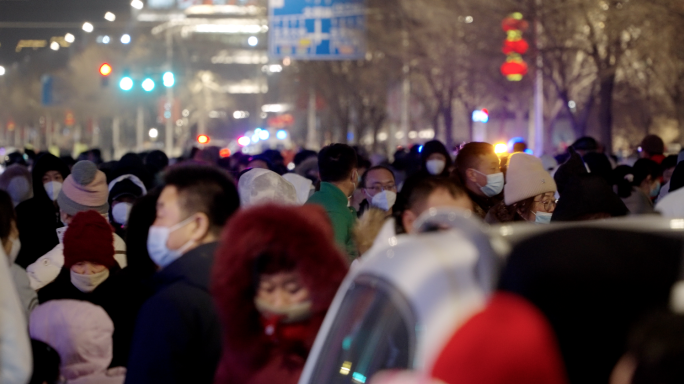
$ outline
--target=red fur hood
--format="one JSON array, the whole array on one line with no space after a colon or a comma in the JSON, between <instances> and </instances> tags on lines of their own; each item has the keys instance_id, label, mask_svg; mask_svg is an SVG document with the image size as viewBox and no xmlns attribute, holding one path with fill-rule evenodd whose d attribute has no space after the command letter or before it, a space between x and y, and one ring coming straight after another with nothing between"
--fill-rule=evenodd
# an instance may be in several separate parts
<instances>
[{"instance_id":1,"label":"red fur hood","mask_svg":"<svg viewBox=\"0 0 684 384\"><path fill-rule=\"evenodd\" d=\"M216 253L212 277L211 289L223 327L223 356L215 379L216 383L248 383L260 369L274 359L272 346L264 334L259 314L254 305L255 289L255 262L260 255L272 255L295 267L312 296L313 314L307 334L306 343L310 348L324 316L348 270L348 266L344 256L334 243L333 230L324 210L317 206L292 207L266 205L240 211L233 217L222 235L221 243Z\"/></svg>"}]
</instances>

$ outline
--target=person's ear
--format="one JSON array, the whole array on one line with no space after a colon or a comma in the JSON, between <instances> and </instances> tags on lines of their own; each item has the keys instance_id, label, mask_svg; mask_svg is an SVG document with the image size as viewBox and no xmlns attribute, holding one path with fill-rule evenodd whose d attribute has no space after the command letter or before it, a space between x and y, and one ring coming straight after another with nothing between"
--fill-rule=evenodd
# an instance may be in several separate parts
<instances>
[{"instance_id":1,"label":"person's ear","mask_svg":"<svg viewBox=\"0 0 684 384\"><path fill-rule=\"evenodd\" d=\"M416 214L407 208L403 213L402 216L402 224L406 232L406 233L410 234L414 232L414 230L413 225L417 218Z\"/></svg>"},{"instance_id":2,"label":"person's ear","mask_svg":"<svg viewBox=\"0 0 684 384\"><path fill-rule=\"evenodd\" d=\"M194 221L191 225L193 226L191 235L191 239L198 243L202 241L210 232L211 226L210 221L208 217L204 212L200 212Z\"/></svg>"},{"instance_id":3,"label":"person's ear","mask_svg":"<svg viewBox=\"0 0 684 384\"><path fill-rule=\"evenodd\" d=\"M477 175L474 169L470 168L468 168L465 173L466 174L466 178L472 182L477 182Z\"/></svg>"}]
</instances>

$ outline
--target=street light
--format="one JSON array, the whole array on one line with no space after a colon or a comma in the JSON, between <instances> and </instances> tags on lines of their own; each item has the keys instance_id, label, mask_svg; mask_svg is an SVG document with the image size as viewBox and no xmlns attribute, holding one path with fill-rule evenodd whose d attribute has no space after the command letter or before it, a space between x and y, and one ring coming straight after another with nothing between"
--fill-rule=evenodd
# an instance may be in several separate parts
<instances>
[{"instance_id":1,"label":"street light","mask_svg":"<svg viewBox=\"0 0 684 384\"><path fill-rule=\"evenodd\" d=\"M203 144L208 144L211 140L208 135L199 135L197 138L197 142L200 144L205 145Z\"/></svg>"},{"instance_id":2,"label":"street light","mask_svg":"<svg viewBox=\"0 0 684 384\"><path fill-rule=\"evenodd\" d=\"M72 42L73 44L75 40L75 36L73 34L69 33L67 33L64 38L65 41L71 44Z\"/></svg>"},{"instance_id":3,"label":"street light","mask_svg":"<svg viewBox=\"0 0 684 384\"><path fill-rule=\"evenodd\" d=\"M155 87L155 85L154 81L150 78L146 78L142 83L142 88L147 92L151 92Z\"/></svg>"},{"instance_id":4,"label":"street light","mask_svg":"<svg viewBox=\"0 0 684 384\"><path fill-rule=\"evenodd\" d=\"M132 7L139 10L143 9L144 5L144 3L140 0L134 0L130 3Z\"/></svg>"},{"instance_id":5,"label":"street light","mask_svg":"<svg viewBox=\"0 0 684 384\"><path fill-rule=\"evenodd\" d=\"M116 15L111 12L106 12L106 15L105 13L104 18L108 21L112 22L116 20Z\"/></svg>"},{"instance_id":6,"label":"street light","mask_svg":"<svg viewBox=\"0 0 684 384\"><path fill-rule=\"evenodd\" d=\"M0 76L4 76L6 71L4 67L2 66L0 66Z\"/></svg>"},{"instance_id":7,"label":"street light","mask_svg":"<svg viewBox=\"0 0 684 384\"><path fill-rule=\"evenodd\" d=\"M128 34L124 34L123 36L122 34L121 40L120 38L121 43L125 45L130 43L131 41L131 36Z\"/></svg>"},{"instance_id":8,"label":"street light","mask_svg":"<svg viewBox=\"0 0 684 384\"><path fill-rule=\"evenodd\" d=\"M50 44L50 49L56 51L60 49L60 46L58 42L54 41Z\"/></svg>"},{"instance_id":9,"label":"street light","mask_svg":"<svg viewBox=\"0 0 684 384\"><path fill-rule=\"evenodd\" d=\"M87 22L85 22L82 27L82 28L85 32L89 33L93 32L94 28L94 27L91 23Z\"/></svg>"},{"instance_id":10,"label":"street light","mask_svg":"<svg viewBox=\"0 0 684 384\"><path fill-rule=\"evenodd\" d=\"M162 78L163 82L163 85L168 88L173 87L175 83L175 78L173 73L169 71L168 71L163 74Z\"/></svg>"},{"instance_id":11,"label":"street light","mask_svg":"<svg viewBox=\"0 0 684 384\"><path fill-rule=\"evenodd\" d=\"M157 129L155 128L151 128L148 133L150 138L154 138L153 139L158 137L158 133L159 133Z\"/></svg>"},{"instance_id":12,"label":"street light","mask_svg":"<svg viewBox=\"0 0 684 384\"><path fill-rule=\"evenodd\" d=\"M109 44L110 40L110 37L106 35L102 38L102 43L105 44Z\"/></svg>"},{"instance_id":13,"label":"street light","mask_svg":"<svg viewBox=\"0 0 684 384\"><path fill-rule=\"evenodd\" d=\"M253 47L257 46L259 41L257 37L256 36L252 36L248 38L248 44Z\"/></svg>"}]
</instances>

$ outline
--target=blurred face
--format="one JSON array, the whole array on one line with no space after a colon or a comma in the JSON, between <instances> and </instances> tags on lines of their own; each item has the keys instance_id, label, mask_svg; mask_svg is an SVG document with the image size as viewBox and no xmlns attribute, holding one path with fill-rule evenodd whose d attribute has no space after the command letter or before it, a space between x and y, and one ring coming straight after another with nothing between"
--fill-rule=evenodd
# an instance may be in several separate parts
<instances>
[{"instance_id":1,"label":"blurred face","mask_svg":"<svg viewBox=\"0 0 684 384\"><path fill-rule=\"evenodd\" d=\"M256 294L258 299L265 302L274 308L283 309L290 307L294 305L303 303L311 299L309 290L302 283L298 273L294 272L280 272L275 274L264 274L260 276L259 286Z\"/></svg>"},{"instance_id":2,"label":"blurred face","mask_svg":"<svg viewBox=\"0 0 684 384\"><path fill-rule=\"evenodd\" d=\"M477 167L471 168L466 171L467 181L467 187L472 191L478 194L482 194L481 190L478 188L487 185L487 176L501 172L499 159L497 155L493 153L480 156L480 160Z\"/></svg>"},{"instance_id":3,"label":"blurred face","mask_svg":"<svg viewBox=\"0 0 684 384\"><path fill-rule=\"evenodd\" d=\"M439 153L434 153L429 156L428 157L426 161L435 160L440 160L446 162L447 159L446 158L443 154Z\"/></svg>"},{"instance_id":4,"label":"blurred face","mask_svg":"<svg viewBox=\"0 0 684 384\"><path fill-rule=\"evenodd\" d=\"M537 212L554 213L556 205L555 192L548 192L543 194L536 196L532 205L530 211L525 214L521 214L525 220L532 222L536 221L536 215L532 212Z\"/></svg>"},{"instance_id":5,"label":"blurred face","mask_svg":"<svg viewBox=\"0 0 684 384\"><path fill-rule=\"evenodd\" d=\"M268 165L265 161L261 160L253 160L248 164L248 168L259 168L268 170L269 169Z\"/></svg>"},{"instance_id":6,"label":"blurred face","mask_svg":"<svg viewBox=\"0 0 684 384\"><path fill-rule=\"evenodd\" d=\"M179 195L178 190L175 186L166 186L163 190L157 202L156 211L156 217L153 226L172 227L192 217L193 220L182 226L174 230L170 235L166 245L168 249L174 250L179 249L192 240L197 244L215 240L215 238L210 231L209 219L205 213L199 213L189 214L185 212L181 205L182 196Z\"/></svg>"},{"instance_id":7,"label":"blurred face","mask_svg":"<svg viewBox=\"0 0 684 384\"><path fill-rule=\"evenodd\" d=\"M84 275L89 275L96 274L102 272L107 268L103 265L87 261L83 261L73 265L70 270L76 273Z\"/></svg>"},{"instance_id":8,"label":"blurred face","mask_svg":"<svg viewBox=\"0 0 684 384\"><path fill-rule=\"evenodd\" d=\"M68 226L73 218L74 217L60 210L60 216L62 223L63 223Z\"/></svg>"},{"instance_id":9,"label":"blurred face","mask_svg":"<svg viewBox=\"0 0 684 384\"><path fill-rule=\"evenodd\" d=\"M64 180L60 172L52 170L47 172L43 175L42 180L43 184L53 181L63 183Z\"/></svg>"},{"instance_id":10,"label":"blurred face","mask_svg":"<svg viewBox=\"0 0 684 384\"><path fill-rule=\"evenodd\" d=\"M369 199L385 190L397 193L397 188L395 184L395 179L390 171L383 169L376 169L369 172L366 176L364 192Z\"/></svg>"},{"instance_id":11,"label":"blurred face","mask_svg":"<svg viewBox=\"0 0 684 384\"><path fill-rule=\"evenodd\" d=\"M404 211L402 218L405 230L410 234L415 232L413 226L413 224L422 213L432 208L438 208L442 207L447 208L457 208L465 210L473 210L472 202L466 194L455 198L445 188L439 188L432 192L426 201L411 208Z\"/></svg>"}]
</instances>

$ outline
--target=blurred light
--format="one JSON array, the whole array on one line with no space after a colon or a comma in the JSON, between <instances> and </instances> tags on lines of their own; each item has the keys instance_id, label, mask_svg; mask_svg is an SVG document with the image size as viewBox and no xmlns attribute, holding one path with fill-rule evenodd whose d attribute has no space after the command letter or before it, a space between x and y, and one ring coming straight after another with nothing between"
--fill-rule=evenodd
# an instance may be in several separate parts
<instances>
[{"instance_id":1,"label":"blurred light","mask_svg":"<svg viewBox=\"0 0 684 384\"><path fill-rule=\"evenodd\" d=\"M226 148L221 148L219 152L219 156L222 158L225 158L230 157L231 153L230 149Z\"/></svg>"},{"instance_id":2,"label":"blurred light","mask_svg":"<svg viewBox=\"0 0 684 384\"><path fill-rule=\"evenodd\" d=\"M2 66L0 66L0 76L4 76L6 72L5 68Z\"/></svg>"},{"instance_id":3,"label":"blurred light","mask_svg":"<svg viewBox=\"0 0 684 384\"><path fill-rule=\"evenodd\" d=\"M287 110L287 106L283 104L267 104L262 106L261 111L267 113L278 113L283 112Z\"/></svg>"},{"instance_id":4,"label":"blurred light","mask_svg":"<svg viewBox=\"0 0 684 384\"><path fill-rule=\"evenodd\" d=\"M128 91L132 89L134 84L132 79L129 77L127 76L122 78L119 84L120 88L125 91Z\"/></svg>"},{"instance_id":5,"label":"blurred light","mask_svg":"<svg viewBox=\"0 0 684 384\"><path fill-rule=\"evenodd\" d=\"M155 88L155 84L153 80L149 78L146 78L142 83L142 87L146 92L150 92L151 91Z\"/></svg>"},{"instance_id":6,"label":"blurred light","mask_svg":"<svg viewBox=\"0 0 684 384\"><path fill-rule=\"evenodd\" d=\"M182 116L184 117L188 117L190 115L190 111L188 109L184 109L182 112Z\"/></svg>"},{"instance_id":7,"label":"blurred light","mask_svg":"<svg viewBox=\"0 0 684 384\"><path fill-rule=\"evenodd\" d=\"M283 67L281 65L275 64L273 65L264 65L262 68L262 72L274 73L278 73L282 72Z\"/></svg>"},{"instance_id":8,"label":"blurred light","mask_svg":"<svg viewBox=\"0 0 684 384\"><path fill-rule=\"evenodd\" d=\"M267 130L262 130L259 132L259 136L260 140L264 140L264 141L269 139L270 135L269 131Z\"/></svg>"},{"instance_id":9,"label":"blurred light","mask_svg":"<svg viewBox=\"0 0 684 384\"><path fill-rule=\"evenodd\" d=\"M511 16L516 20L522 20L523 18L523 14L519 12L514 12Z\"/></svg>"},{"instance_id":10,"label":"blurred light","mask_svg":"<svg viewBox=\"0 0 684 384\"><path fill-rule=\"evenodd\" d=\"M236 119L243 119L249 117L249 112L245 111L235 111L233 114L233 118Z\"/></svg>"},{"instance_id":11,"label":"blurred light","mask_svg":"<svg viewBox=\"0 0 684 384\"><path fill-rule=\"evenodd\" d=\"M529 149L527 149L524 151L525 153L530 155L534 155L534 154L533 150L528 148Z\"/></svg>"},{"instance_id":12,"label":"blurred light","mask_svg":"<svg viewBox=\"0 0 684 384\"><path fill-rule=\"evenodd\" d=\"M253 47L257 46L259 41L257 37L256 36L252 36L248 38L248 44Z\"/></svg>"},{"instance_id":13,"label":"blurred light","mask_svg":"<svg viewBox=\"0 0 684 384\"><path fill-rule=\"evenodd\" d=\"M358 372L354 372L352 376L354 382L357 382L362 384L366 382L367 378L362 374Z\"/></svg>"},{"instance_id":14,"label":"blurred light","mask_svg":"<svg viewBox=\"0 0 684 384\"><path fill-rule=\"evenodd\" d=\"M424 147L423 145L420 145L418 149L418 152L421 153L422 153L422 151Z\"/></svg>"},{"instance_id":15,"label":"blurred light","mask_svg":"<svg viewBox=\"0 0 684 384\"><path fill-rule=\"evenodd\" d=\"M576 102L572 100L571 99L568 103L569 108L573 109L576 108Z\"/></svg>"},{"instance_id":16,"label":"blurred light","mask_svg":"<svg viewBox=\"0 0 684 384\"><path fill-rule=\"evenodd\" d=\"M211 141L210 140L209 136L205 135L199 135L197 138L197 142L200 144L207 144Z\"/></svg>"},{"instance_id":17,"label":"blurred light","mask_svg":"<svg viewBox=\"0 0 684 384\"><path fill-rule=\"evenodd\" d=\"M508 152L508 146L504 143L500 143L496 144L494 149L496 154L503 154Z\"/></svg>"},{"instance_id":18,"label":"blurred light","mask_svg":"<svg viewBox=\"0 0 684 384\"><path fill-rule=\"evenodd\" d=\"M129 4L134 8L139 10L143 9L144 5L144 3L140 0L134 0Z\"/></svg>"},{"instance_id":19,"label":"blurred light","mask_svg":"<svg viewBox=\"0 0 684 384\"><path fill-rule=\"evenodd\" d=\"M284 66L288 66L291 65L291 59L289 57L285 57L283 60L283 64Z\"/></svg>"},{"instance_id":20,"label":"blurred light","mask_svg":"<svg viewBox=\"0 0 684 384\"><path fill-rule=\"evenodd\" d=\"M285 140L287 137L287 131L283 130L278 130L276 134L276 138L280 140Z\"/></svg>"},{"instance_id":21,"label":"blurred light","mask_svg":"<svg viewBox=\"0 0 684 384\"><path fill-rule=\"evenodd\" d=\"M408 135L409 139L414 139L418 137L418 133L415 131L410 131Z\"/></svg>"},{"instance_id":22,"label":"blurred light","mask_svg":"<svg viewBox=\"0 0 684 384\"><path fill-rule=\"evenodd\" d=\"M468 23L472 23L474 20L472 16L468 16L466 17L465 18L465 22Z\"/></svg>"},{"instance_id":23,"label":"blurred light","mask_svg":"<svg viewBox=\"0 0 684 384\"><path fill-rule=\"evenodd\" d=\"M148 133L150 138L157 138L159 133L157 129L155 128L151 128Z\"/></svg>"},{"instance_id":24,"label":"blurred light","mask_svg":"<svg viewBox=\"0 0 684 384\"><path fill-rule=\"evenodd\" d=\"M85 32L90 33L94 30L94 28L92 24L88 22L85 22L82 27L82 28Z\"/></svg>"},{"instance_id":25,"label":"blurred light","mask_svg":"<svg viewBox=\"0 0 684 384\"><path fill-rule=\"evenodd\" d=\"M116 20L116 15L111 12L106 12L106 14L104 16L105 20L112 22Z\"/></svg>"},{"instance_id":26,"label":"blurred light","mask_svg":"<svg viewBox=\"0 0 684 384\"><path fill-rule=\"evenodd\" d=\"M163 85L168 88L169 87L173 87L175 83L175 78L173 73L168 71L164 73L162 77L163 81Z\"/></svg>"},{"instance_id":27,"label":"blurred light","mask_svg":"<svg viewBox=\"0 0 684 384\"><path fill-rule=\"evenodd\" d=\"M295 164L292 162L287 165L288 170L292 171L293 170L296 168Z\"/></svg>"},{"instance_id":28,"label":"blurred light","mask_svg":"<svg viewBox=\"0 0 684 384\"><path fill-rule=\"evenodd\" d=\"M388 138L388 134L384 132L382 132L377 135L377 139L380 141L386 141Z\"/></svg>"},{"instance_id":29,"label":"blurred light","mask_svg":"<svg viewBox=\"0 0 684 384\"><path fill-rule=\"evenodd\" d=\"M111 41L109 36L105 35L104 37L103 35L102 42L104 44L109 44L110 42Z\"/></svg>"},{"instance_id":30,"label":"blurred light","mask_svg":"<svg viewBox=\"0 0 684 384\"><path fill-rule=\"evenodd\" d=\"M514 152L513 151L515 144L519 143L523 143L525 142L524 138L520 137L513 137L513 138L509 140L507 144L509 153L510 152Z\"/></svg>"},{"instance_id":31,"label":"blurred light","mask_svg":"<svg viewBox=\"0 0 684 384\"><path fill-rule=\"evenodd\" d=\"M684 229L684 220L680 219L674 219L673 221L672 219L670 225L671 229Z\"/></svg>"},{"instance_id":32,"label":"blurred light","mask_svg":"<svg viewBox=\"0 0 684 384\"><path fill-rule=\"evenodd\" d=\"M478 122L487 123L489 119L489 116L488 111L484 110L474 110L472 116L472 121L474 122Z\"/></svg>"},{"instance_id":33,"label":"blurred light","mask_svg":"<svg viewBox=\"0 0 684 384\"><path fill-rule=\"evenodd\" d=\"M64 40L69 43L74 43L75 41L75 36L73 34L69 33L68 33L64 36Z\"/></svg>"},{"instance_id":34,"label":"blurred light","mask_svg":"<svg viewBox=\"0 0 684 384\"><path fill-rule=\"evenodd\" d=\"M112 68L108 63L104 63L100 66L99 71L99 73L103 76L109 76L112 72Z\"/></svg>"},{"instance_id":35,"label":"blurred light","mask_svg":"<svg viewBox=\"0 0 684 384\"><path fill-rule=\"evenodd\" d=\"M239 33L246 34L263 33L268 31L268 26L266 25L260 24L260 20L254 20L244 19L241 23L220 24L216 23L214 24L199 24L191 26L186 26L181 29L181 34L185 34L193 32L200 33L215 33L230 34ZM254 45L258 44L258 39L254 36L249 37L251 38L257 39L257 41Z\"/></svg>"},{"instance_id":36,"label":"blurred light","mask_svg":"<svg viewBox=\"0 0 684 384\"><path fill-rule=\"evenodd\" d=\"M58 42L54 41L50 44L50 49L56 51L60 49L60 46Z\"/></svg>"},{"instance_id":37,"label":"blurred light","mask_svg":"<svg viewBox=\"0 0 684 384\"><path fill-rule=\"evenodd\" d=\"M352 366L352 363L348 361L345 361L342 366L340 370L340 374L345 376L349 374Z\"/></svg>"},{"instance_id":38,"label":"blurred light","mask_svg":"<svg viewBox=\"0 0 684 384\"><path fill-rule=\"evenodd\" d=\"M251 139L252 143L256 143L259 142L260 138L258 133L256 133L252 135Z\"/></svg>"},{"instance_id":39,"label":"blurred light","mask_svg":"<svg viewBox=\"0 0 684 384\"><path fill-rule=\"evenodd\" d=\"M243 146L243 147L248 145L251 143L251 139L249 137L243 136L237 140L237 141L239 145Z\"/></svg>"},{"instance_id":40,"label":"blurred light","mask_svg":"<svg viewBox=\"0 0 684 384\"><path fill-rule=\"evenodd\" d=\"M642 152L642 150L643 150L641 146L640 146L637 148L638 152Z\"/></svg>"},{"instance_id":41,"label":"blurred light","mask_svg":"<svg viewBox=\"0 0 684 384\"><path fill-rule=\"evenodd\" d=\"M128 34L123 34L120 40L122 44L129 44L131 41L131 36Z\"/></svg>"}]
</instances>

